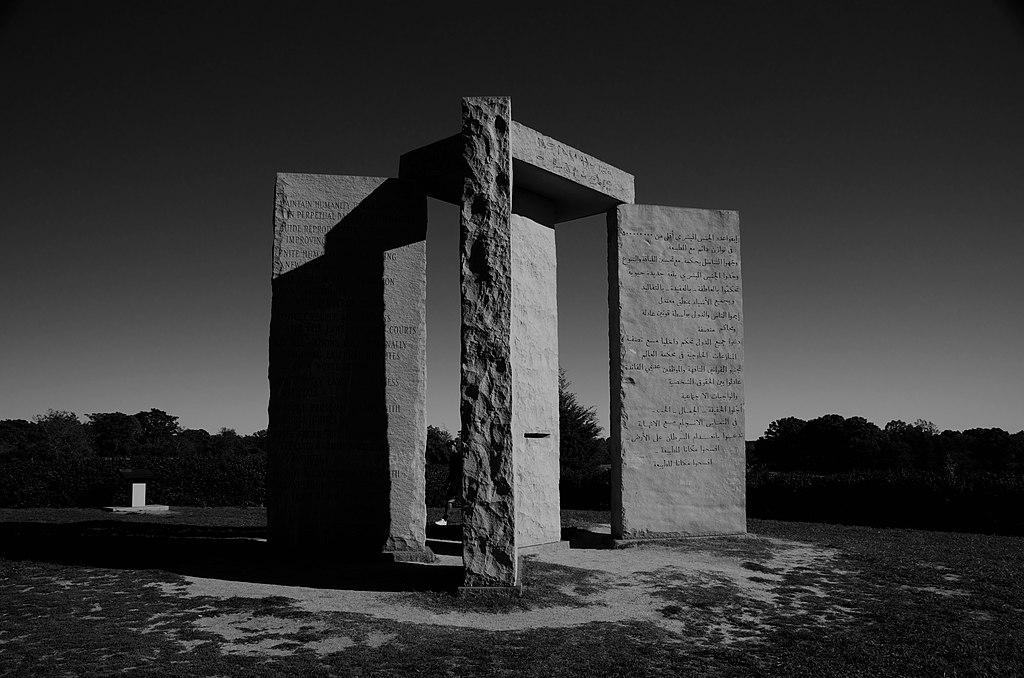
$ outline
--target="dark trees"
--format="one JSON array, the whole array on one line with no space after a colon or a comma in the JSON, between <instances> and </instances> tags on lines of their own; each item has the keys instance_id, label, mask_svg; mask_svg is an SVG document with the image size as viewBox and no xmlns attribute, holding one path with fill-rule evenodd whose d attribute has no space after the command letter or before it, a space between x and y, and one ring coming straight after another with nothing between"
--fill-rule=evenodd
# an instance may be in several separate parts
<instances>
[{"instance_id":1,"label":"dark trees","mask_svg":"<svg viewBox=\"0 0 1024 678\"><path fill-rule=\"evenodd\" d=\"M940 433L933 422L918 419L912 425L900 420L889 421L882 430L862 417L847 418L833 414L806 421L790 417L774 421L752 448L748 461L751 465L778 471L796 470L817 473L829 473L856 470L910 469L951 474L961 472L1024 473L1024 432L1011 434L1001 429L970 429L960 432L947 430Z\"/></svg>"},{"instance_id":2,"label":"dark trees","mask_svg":"<svg viewBox=\"0 0 1024 678\"><path fill-rule=\"evenodd\" d=\"M592 407L586 407L579 403L564 370L560 369L559 376L560 489L562 496L562 504L567 506L593 504L596 499L606 503L610 489L606 489L608 479L610 458L606 440L601 437L602 430L597 420L596 410Z\"/></svg>"},{"instance_id":3,"label":"dark trees","mask_svg":"<svg viewBox=\"0 0 1024 678\"><path fill-rule=\"evenodd\" d=\"M434 464L448 466L450 455L454 453L457 439L451 435L448 431L443 428L430 425L427 427L426 460L426 464Z\"/></svg>"},{"instance_id":4,"label":"dark trees","mask_svg":"<svg viewBox=\"0 0 1024 678\"><path fill-rule=\"evenodd\" d=\"M133 454L137 448L142 437L142 427L135 417L119 412L112 413L97 413L85 415L89 420L87 427L92 445L97 454L104 456L127 456Z\"/></svg>"}]
</instances>

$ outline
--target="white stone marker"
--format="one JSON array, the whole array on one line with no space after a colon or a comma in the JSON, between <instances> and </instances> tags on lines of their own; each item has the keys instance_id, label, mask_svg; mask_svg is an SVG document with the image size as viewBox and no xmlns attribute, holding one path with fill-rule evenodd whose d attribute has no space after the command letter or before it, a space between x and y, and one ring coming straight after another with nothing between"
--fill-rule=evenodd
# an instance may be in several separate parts
<instances>
[{"instance_id":1,"label":"white stone marker","mask_svg":"<svg viewBox=\"0 0 1024 678\"><path fill-rule=\"evenodd\" d=\"M147 513L168 511L168 505L146 504L146 481L154 479L154 475L150 470L142 469L121 469L119 473L121 478L131 484L131 506L122 506L104 507L104 510L115 512L138 513Z\"/></svg>"},{"instance_id":2,"label":"white stone marker","mask_svg":"<svg viewBox=\"0 0 1024 678\"><path fill-rule=\"evenodd\" d=\"M132 482L132 496L131 505L133 508L138 507L144 507L146 504L146 486L145 482Z\"/></svg>"}]
</instances>

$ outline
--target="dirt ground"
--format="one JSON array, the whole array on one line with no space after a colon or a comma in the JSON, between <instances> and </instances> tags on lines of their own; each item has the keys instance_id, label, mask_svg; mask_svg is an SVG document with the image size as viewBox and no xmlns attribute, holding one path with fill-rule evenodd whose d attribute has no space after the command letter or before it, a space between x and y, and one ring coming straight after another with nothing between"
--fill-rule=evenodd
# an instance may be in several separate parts
<instances>
[{"instance_id":1,"label":"dirt ground","mask_svg":"<svg viewBox=\"0 0 1024 678\"><path fill-rule=\"evenodd\" d=\"M561 588L556 604L498 613L483 611L438 611L435 606L421 605L407 593L310 588L188 577L180 584L156 584L166 596L215 599L279 597L290 602L290 609L307 613L282 615L238 613L206 615L195 622L197 629L222 636L226 653L273 654L273 639L304 631L318 632L321 637L306 646L322 653L337 651L356 642L351 637L323 638L324 629L309 626L320 613L357 613L392 622L495 631L509 631L577 626L595 622L645 621L656 624L681 641L692 642L699 625L699 636L725 643L755 635L767 625L758 614L787 614L813 625L841 622L849 614L841 599L832 600L826 590L842 572L832 567L836 552L807 544L751 535L741 537L685 540L667 544L647 543L628 548L561 548L528 557L525 567L541 564L563 568L572 575ZM440 556L437 563L420 567L461 567L461 556ZM788 576L801 575L799 596L782 584ZM358 642L375 646L389 643L387 635L371 635ZM595 537L609 531L608 525L594 525L587 528Z\"/></svg>"}]
</instances>

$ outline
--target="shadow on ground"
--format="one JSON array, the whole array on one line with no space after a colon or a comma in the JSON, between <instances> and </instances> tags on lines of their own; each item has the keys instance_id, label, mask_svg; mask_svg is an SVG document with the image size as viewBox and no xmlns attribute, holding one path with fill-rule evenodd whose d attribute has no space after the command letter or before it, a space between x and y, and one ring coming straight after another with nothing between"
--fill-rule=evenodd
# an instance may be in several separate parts
<instances>
[{"instance_id":1,"label":"shadow on ground","mask_svg":"<svg viewBox=\"0 0 1024 678\"><path fill-rule=\"evenodd\" d=\"M6 511L0 521L0 558L122 569L155 569L194 577L269 584L370 591L455 591L462 584L462 527L459 515L446 525L437 525L431 519L426 526L427 547L442 558L438 564L396 563L384 556L358 556L355 548L315 554L277 553L266 541L265 513L241 509L225 516L211 510L184 508L153 514L111 514L88 509ZM609 526L571 520L560 536L575 549L610 549Z\"/></svg>"},{"instance_id":2,"label":"shadow on ground","mask_svg":"<svg viewBox=\"0 0 1024 678\"><path fill-rule=\"evenodd\" d=\"M265 540L266 531L264 527L200 526L177 523L171 514L160 522L129 522L121 520L89 520L70 523L0 522L0 558L122 569L156 569L189 576L282 585L372 591L455 591L462 583L462 565L397 563L384 556L358 558L344 549L310 555L276 553Z\"/></svg>"},{"instance_id":3,"label":"shadow on ground","mask_svg":"<svg viewBox=\"0 0 1024 678\"><path fill-rule=\"evenodd\" d=\"M562 540L569 542L572 549L609 549L613 548L613 542L610 533L594 531L594 527L565 527L561 529Z\"/></svg>"}]
</instances>

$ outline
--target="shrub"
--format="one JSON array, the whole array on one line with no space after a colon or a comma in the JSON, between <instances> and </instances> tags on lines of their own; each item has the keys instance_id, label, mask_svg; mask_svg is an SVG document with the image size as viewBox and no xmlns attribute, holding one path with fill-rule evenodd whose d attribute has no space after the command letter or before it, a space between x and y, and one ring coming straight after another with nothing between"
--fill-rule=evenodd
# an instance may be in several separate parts
<instances>
[{"instance_id":1,"label":"shrub","mask_svg":"<svg viewBox=\"0 0 1024 678\"><path fill-rule=\"evenodd\" d=\"M426 505L432 507L441 507L445 505L448 485L448 464L428 463L426 466Z\"/></svg>"},{"instance_id":2,"label":"shrub","mask_svg":"<svg viewBox=\"0 0 1024 678\"><path fill-rule=\"evenodd\" d=\"M147 500L153 503L196 506L250 506L266 504L266 457L263 453L242 455L191 455L176 457L122 457L118 458L76 457L13 460L0 463L0 507L80 507L114 505L125 505L130 499L130 486L119 477L118 470L124 468L149 468L157 478L147 485Z\"/></svg>"}]
</instances>

